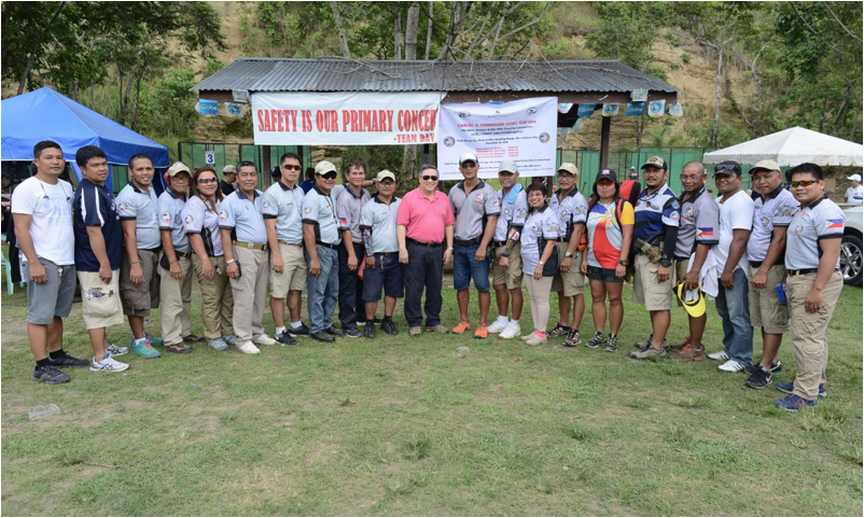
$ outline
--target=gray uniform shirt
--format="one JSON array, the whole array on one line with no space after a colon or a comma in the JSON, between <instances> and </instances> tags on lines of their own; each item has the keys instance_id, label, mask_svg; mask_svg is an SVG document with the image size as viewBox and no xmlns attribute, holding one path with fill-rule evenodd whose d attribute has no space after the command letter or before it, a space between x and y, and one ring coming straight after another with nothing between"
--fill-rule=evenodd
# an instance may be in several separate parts
<instances>
[{"instance_id":1,"label":"gray uniform shirt","mask_svg":"<svg viewBox=\"0 0 864 518\"><path fill-rule=\"evenodd\" d=\"M149 250L161 247L161 240L159 218L157 214L158 206L158 199L152 187L146 193L130 182L120 192L115 200L120 221L136 221L136 238L138 249Z\"/></svg>"},{"instance_id":2,"label":"gray uniform shirt","mask_svg":"<svg viewBox=\"0 0 864 518\"><path fill-rule=\"evenodd\" d=\"M176 252L183 252L187 253L192 251L188 238L186 234L181 212L186 202L183 198L167 188L158 198L159 224L160 230L170 230L171 232L173 246Z\"/></svg>"},{"instance_id":3,"label":"gray uniform shirt","mask_svg":"<svg viewBox=\"0 0 864 518\"><path fill-rule=\"evenodd\" d=\"M709 246L719 244L719 208L704 186L699 192L685 201L681 201L687 192L681 194L679 200L681 208L681 215L675 251L675 259L688 259L695 251L698 244L703 244Z\"/></svg>"},{"instance_id":4,"label":"gray uniform shirt","mask_svg":"<svg viewBox=\"0 0 864 518\"><path fill-rule=\"evenodd\" d=\"M516 196L515 200L511 203L503 196L503 189L497 192L501 213L497 221L496 228L493 240L497 242L505 242L510 228L522 228L527 217L528 211L527 197L524 189L521 189Z\"/></svg>"},{"instance_id":5,"label":"gray uniform shirt","mask_svg":"<svg viewBox=\"0 0 864 518\"><path fill-rule=\"evenodd\" d=\"M484 230L484 222L487 217L500 216L500 205L496 191L482 180L467 195L464 188L464 182L459 183L451 189L448 197L455 216L454 235L455 239L466 241L482 237Z\"/></svg>"},{"instance_id":6,"label":"gray uniform shirt","mask_svg":"<svg viewBox=\"0 0 864 518\"><path fill-rule=\"evenodd\" d=\"M234 229L236 233L236 241L258 244L267 244L268 240L262 214L263 198L263 193L256 189L254 193L254 200L250 200L239 187L222 201L220 213L219 226L224 229ZM231 245L228 243L223 243L223 247Z\"/></svg>"},{"instance_id":7,"label":"gray uniform shirt","mask_svg":"<svg viewBox=\"0 0 864 518\"><path fill-rule=\"evenodd\" d=\"M327 244L336 245L341 244L341 238L339 233L336 212L335 203L330 196L320 191L316 185L305 195L302 205L302 222L315 225L316 242L319 241Z\"/></svg>"},{"instance_id":8,"label":"gray uniform shirt","mask_svg":"<svg viewBox=\"0 0 864 518\"><path fill-rule=\"evenodd\" d=\"M581 223L586 224L588 203L584 196L574 188L562 201L560 198L560 192L552 195L550 199L549 205L552 210L557 213L560 221L560 225L559 229L560 237L569 242L576 224Z\"/></svg>"},{"instance_id":9,"label":"gray uniform shirt","mask_svg":"<svg viewBox=\"0 0 864 518\"><path fill-rule=\"evenodd\" d=\"M361 188L360 196L357 196L350 187L346 187L336 200L336 210L339 223L339 232L350 230L353 243L362 244L362 235L359 227L361 210L366 203L370 200L370 195L366 190Z\"/></svg>"},{"instance_id":10,"label":"gray uniform shirt","mask_svg":"<svg viewBox=\"0 0 864 518\"><path fill-rule=\"evenodd\" d=\"M192 196L186 203L181 213L187 236L191 234L197 234L201 236L207 256L218 257L224 255L219 224L219 214L221 210L221 204L217 199L215 207L215 211L198 196Z\"/></svg>"},{"instance_id":11,"label":"gray uniform shirt","mask_svg":"<svg viewBox=\"0 0 864 518\"><path fill-rule=\"evenodd\" d=\"M844 231L845 219L844 213L834 202L827 198L822 198L807 207L800 207L794 216L787 230L787 238L785 263L787 270L811 269L818 268L822 253L819 244L820 240L831 238L842 239ZM835 268L839 268L839 259Z\"/></svg>"},{"instance_id":12,"label":"gray uniform shirt","mask_svg":"<svg viewBox=\"0 0 864 518\"><path fill-rule=\"evenodd\" d=\"M301 188L295 184L293 189L289 188L281 181L269 187L262 197L262 214L264 219L276 219L276 231L278 240L289 244L299 244L303 242L303 237L301 213L301 208L305 194Z\"/></svg>"},{"instance_id":13,"label":"gray uniform shirt","mask_svg":"<svg viewBox=\"0 0 864 518\"><path fill-rule=\"evenodd\" d=\"M748 243L748 260L758 262L764 260L773 237L774 228L787 228L792 221L793 215L800 205L791 193L781 185L764 200L761 195L754 200L755 204L753 226ZM783 255L781 255L776 264L783 264Z\"/></svg>"},{"instance_id":14,"label":"gray uniform shirt","mask_svg":"<svg viewBox=\"0 0 864 518\"><path fill-rule=\"evenodd\" d=\"M398 252L399 248L396 234L397 218L401 199L394 196L389 205L380 200L377 195L362 206L359 225L361 230L365 229L371 232L371 250L372 254Z\"/></svg>"}]
</instances>

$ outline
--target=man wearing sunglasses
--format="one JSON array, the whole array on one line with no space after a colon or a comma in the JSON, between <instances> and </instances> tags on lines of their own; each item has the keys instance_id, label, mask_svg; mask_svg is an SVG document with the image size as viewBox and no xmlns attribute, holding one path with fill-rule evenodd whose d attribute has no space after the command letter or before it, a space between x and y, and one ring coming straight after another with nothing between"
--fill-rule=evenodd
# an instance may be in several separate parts
<instances>
[{"instance_id":1,"label":"man wearing sunglasses","mask_svg":"<svg viewBox=\"0 0 864 518\"><path fill-rule=\"evenodd\" d=\"M748 194L741 189L742 173L740 165L734 161L725 161L715 166L714 181L720 195L716 200L720 208L719 242L710 249L714 261L720 271L716 308L722 320L724 350L708 355L711 360L725 361L718 369L727 372L739 372L751 364L753 328L750 321L749 303L747 245L751 233L754 211L754 202Z\"/></svg>"},{"instance_id":2,"label":"man wearing sunglasses","mask_svg":"<svg viewBox=\"0 0 864 518\"><path fill-rule=\"evenodd\" d=\"M399 260L404 266L405 301L404 308L410 336L419 336L422 331L421 299L425 288L425 294L426 331L446 334L450 331L440 323L440 313L443 302L441 293L443 276L443 265L450 261L453 251L453 226L456 220L447 197L437 189L439 178L438 169L425 163L420 170L420 184L418 188L407 193L402 200L397 217L397 239L399 247ZM442 260L441 245L446 239L446 247Z\"/></svg>"},{"instance_id":3,"label":"man wearing sunglasses","mask_svg":"<svg viewBox=\"0 0 864 518\"><path fill-rule=\"evenodd\" d=\"M327 342L335 342L334 336L344 336L344 332L332 325L331 317L336 307L339 284L338 247L341 243L338 225L335 203L331 196L338 174L334 165L326 160L316 164L315 173L316 185L305 195L302 205L302 216L306 263L308 268L308 275L307 279L308 293L307 303L310 322L310 336L318 341Z\"/></svg>"},{"instance_id":4,"label":"man wearing sunglasses","mask_svg":"<svg viewBox=\"0 0 864 518\"><path fill-rule=\"evenodd\" d=\"M495 190L479 178L478 174L480 165L475 153L464 153L459 160L459 168L464 180L452 188L448 196L456 219L454 227L454 287L457 291L457 299L461 322L451 331L456 334L462 334L471 328L468 315L468 307L470 299L469 289L472 278L478 293L480 316L474 338L485 339L488 335L487 317L491 303L489 276L490 257L489 250L500 213L500 204Z\"/></svg>"},{"instance_id":5,"label":"man wearing sunglasses","mask_svg":"<svg viewBox=\"0 0 864 518\"><path fill-rule=\"evenodd\" d=\"M748 365L745 371L750 374L744 385L756 389L765 388L771 381L772 373L782 373L782 368L778 355L783 333L790 330L787 302L780 300L776 287L783 284L787 278L784 262L787 229L799 205L790 191L782 185L783 176L774 160L764 160L757 163L750 171L755 199L753 227L748 244L749 276L749 308L752 327L762 329L763 352L760 364Z\"/></svg>"},{"instance_id":6,"label":"man wearing sunglasses","mask_svg":"<svg viewBox=\"0 0 864 518\"><path fill-rule=\"evenodd\" d=\"M338 248L339 270L339 318L342 330L346 336L355 337L363 336L356 327L359 320L365 322L365 305L363 299L363 280L358 277L357 271L364 254L363 236L359 227L361 210L364 204L370 200L370 193L363 188L366 175L367 164L359 159L348 163L346 175L347 184L336 200L336 208L343 245Z\"/></svg>"},{"instance_id":7,"label":"man wearing sunglasses","mask_svg":"<svg viewBox=\"0 0 864 518\"><path fill-rule=\"evenodd\" d=\"M839 269L840 248L844 231L845 215L839 207L824 195L824 174L820 166L807 162L787 171L786 176L791 183L792 193L800 205L787 230L785 265L788 275L785 287L785 294L788 301L791 325L791 336L795 352L796 377L793 383L776 383L776 389L789 394L786 398L775 400L777 406L793 413L802 407L815 407L818 398L828 397L825 389L828 352L826 332L843 287L843 279Z\"/></svg>"},{"instance_id":8,"label":"man wearing sunglasses","mask_svg":"<svg viewBox=\"0 0 864 518\"><path fill-rule=\"evenodd\" d=\"M274 338L283 345L298 345L299 343L291 334L308 334L309 330L301 321L302 292L306 289L307 283L306 265L303 250L303 232L301 216L301 207L305 193L296 183L302 167L300 157L294 153L284 153L280 159L281 174L278 182L269 187L263 196L262 211L271 253L270 290L270 307L276 328ZM290 332L286 329L284 315L284 303L286 296L291 319Z\"/></svg>"}]
</instances>

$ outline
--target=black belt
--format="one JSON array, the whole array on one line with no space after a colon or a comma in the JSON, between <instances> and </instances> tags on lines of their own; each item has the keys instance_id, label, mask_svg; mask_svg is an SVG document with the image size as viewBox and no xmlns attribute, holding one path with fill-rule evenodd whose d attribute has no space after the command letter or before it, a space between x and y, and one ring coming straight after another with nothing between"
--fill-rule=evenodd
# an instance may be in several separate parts
<instances>
[{"instance_id":1,"label":"black belt","mask_svg":"<svg viewBox=\"0 0 864 518\"><path fill-rule=\"evenodd\" d=\"M328 248L336 250L338 246L339 245L326 243L322 241L316 240L316 245L319 245Z\"/></svg>"},{"instance_id":2,"label":"black belt","mask_svg":"<svg viewBox=\"0 0 864 518\"><path fill-rule=\"evenodd\" d=\"M762 266L763 262L764 261L749 261L750 266L753 268L758 268Z\"/></svg>"},{"instance_id":3,"label":"black belt","mask_svg":"<svg viewBox=\"0 0 864 518\"><path fill-rule=\"evenodd\" d=\"M411 243L422 246L431 248L436 247L440 247L442 242L438 242L424 243L411 238L406 238L406 240Z\"/></svg>"},{"instance_id":4,"label":"black belt","mask_svg":"<svg viewBox=\"0 0 864 518\"><path fill-rule=\"evenodd\" d=\"M279 240L278 242L281 244L287 245L290 246L303 247L303 242L297 243L288 243L284 241Z\"/></svg>"},{"instance_id":5,"label":"black belt","mask_svg":"<svg viewBox=\"0 0 864 518\"><path fill-rule=\"evenodd\" d=\"M389 256L393 256L398 254L398 252L385 252L381 253L377 253L372 255L388 257Z\"/></svg>"},{"instance_id":6,"label":"black belt","mask_svg":"<svg viewBox=\"0 0 864 518\"><path fill-rule=\"evenodd\" d=\"M162 251L162 247L161 246L156 248L150 249L140 249L140 251L144 251L154 253L158 253Z\"/></svg>"},{"instance_id":7,"label":"black belt","mask_svg":"<svg viewBox=\"0 0 864 518\"><path fill-rule=\"evenodd\" d=\"M192 256L192 253L190 252L179 252L175 250L175 254L179 257L186 258L188 258Z\"/></svg>"},{"instance_id":8,"label":"black belt","mask_svg":"<svg viewBox=\"0 0 864 518\"><path fill-rule=\"evenodd\" d=\"M474 238L476 239L468 240L464 240L454 239L454 243L455 245L464 246L472 246L481 243L482 239L483 238Z\"/></svg>"},{"instance_id":9,"label":"black belt","mask_svg":"<svg viewBox=\"0 0 864 518\"><path fill-rule=\"evenodd\" d=\"M507 242L505 241L493 241L493 245L496 247L503 246L505 246Z\"/></svg>"},{"instance_id":10,"label":"black belt","mask_svg":"<svg viewBox=\"0 0 864 518\"><path fill-rule=\"evenodd\" d=\"M810 269L787 270L787 274L790 276L794 276L810 274L818 272L818 268L808 268ZM834 272L838 272L839 270L835 268Z\"/></svg>"}]
</instances>

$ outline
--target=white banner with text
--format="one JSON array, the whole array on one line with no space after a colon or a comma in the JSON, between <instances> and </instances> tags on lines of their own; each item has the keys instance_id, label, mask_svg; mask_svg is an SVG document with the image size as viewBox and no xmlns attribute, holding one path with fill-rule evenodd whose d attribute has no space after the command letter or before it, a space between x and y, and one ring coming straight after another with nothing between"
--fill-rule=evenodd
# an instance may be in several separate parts
<instances>
[{"instance_id":1,"label":"white banner with text","mask_svg":"<svg viewBox=\"0 0 864 518\"><path fill-rule=\"evenodd\" d=\"M484 178L497 178L499 163L505 160L515 160L522 178L534 176L553 176L555 172L558 103L555 97L538 97L502 103L476 103L442 104L440 109L437 154L439 172L442 180L462 180L458 160L463 153L475 153L480 164L479 177Z\"/></svg>"},{"instance_id":2,"label":"white banner with text","mask_svg":"<svg viewBox=\"0 0 864 518\"><path fill-rule=\"evenodd\" d=\"M252 98L252 108L255 145L395 145L435 143L438 111L443 94L435 92L383 93L253 93Z\"/></svg>"}]
</instances>

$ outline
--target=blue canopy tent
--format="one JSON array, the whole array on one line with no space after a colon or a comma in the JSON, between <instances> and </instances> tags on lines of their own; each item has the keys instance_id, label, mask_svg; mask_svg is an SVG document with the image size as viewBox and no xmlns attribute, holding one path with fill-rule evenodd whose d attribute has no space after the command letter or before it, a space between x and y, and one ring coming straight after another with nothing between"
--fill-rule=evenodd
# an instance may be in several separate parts
<instances>
[{"instance_id":1,"label":"blue canopy tent","mask_svg":"<svg viewBox=\"0 0 864 518\"><path fill-rule=\"evenodd\" d=\"M34 145L43 140L53 140L61 145L66 159L80 180L82 175L75 162L75 153L81 146L94 145L104 150L110 167L115 165L126 166L130 157L141 152L151 157L159 177L170 165L169 153L166 147L139 134L66 97L46 86L32 92L3 100L0 106L0 123L2 127L2 145L0 149L0 161L32 161ZM162 192L162 181L153 183L158 192ZM110 174L105 186L114 191Z\"/></svg>"}]
</instances>

